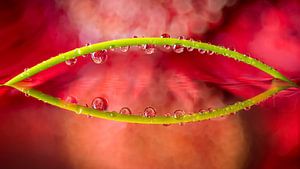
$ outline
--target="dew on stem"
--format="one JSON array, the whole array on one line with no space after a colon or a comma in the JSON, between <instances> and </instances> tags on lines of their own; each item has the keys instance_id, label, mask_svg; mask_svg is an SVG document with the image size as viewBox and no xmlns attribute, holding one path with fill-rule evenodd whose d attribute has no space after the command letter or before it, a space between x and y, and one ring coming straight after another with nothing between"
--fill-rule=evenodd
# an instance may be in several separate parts
<instances>
[{"instance_id":1,"label":"dew on stem","mask_svg":"<svg viewBox=\"0 0 300 169\"><path fill-rule=\"evenodd\" d=\"M152 107L146 107L144 111L144 114L142 114L146 117L155 117L156 116L156 112L154 108Z\"/></svg>"},{"instance_id":2,"label":"dew on stem","mask_svg":"<svg viewBox=\"0 0 300 169\"><path fill-rule=\"evenodd\" d=\"M99 51L92 53L91 58L94 63L98 64L102 64L106 61L108 56L107 55L107 50L102 50L100 51Z\"/></svg>"},{"instance_id":3,"label":"dew on stem","mask_svg":"<svg viewBox=\"0 0 300 169\"><path fill-rule=\"evenodd\" d=\"M93 109L100 110L100 111L107 110L108 106L108 102L105 98L101 97L97 97L95 98L94 98L91 105Z\"/></svg>"}]
</instances>

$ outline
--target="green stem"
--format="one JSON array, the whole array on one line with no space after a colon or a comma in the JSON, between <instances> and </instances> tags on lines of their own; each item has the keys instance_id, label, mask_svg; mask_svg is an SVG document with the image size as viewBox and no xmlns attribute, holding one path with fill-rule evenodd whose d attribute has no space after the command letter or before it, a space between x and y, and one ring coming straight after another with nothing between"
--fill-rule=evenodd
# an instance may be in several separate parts
<instances>
[{"instance_id":1,"label":"green stem","mask_svg":"<svg viewBox=\"0 0 300 169\"><path fill-rule=\"evenodd\" d=\"M182 40L171 38L132 38L128 39L122 39L103 42L75 49L51 58L38 64L23 72L11 79L3 85L12 87L26 94L44 102L60 108L72 111L78 114L84 114L95 117L124 122L146 124L169 124L202 121L227 115L248 108L265 100L281 91L290 87L298 87L296 84L271 67L257 60L234 51L232 51L223 47L213 45L206 43L186 40ZM242 102L240 102L210 111L199 113L194 113L190 115L187 114L177 118L172 116L171 117L159 116L150 118L138 115L124 115L117 112L99 111L79 105L66 102L62 100L33 89L28 89L16 84L21 81L67 60L86 54L100 50L116 48L126 46L142 45L143 44L166 45L181 45L185 47L190 47L214 52L236 60L253 66L265 72L278 80L274 82L270 89L260 94Z\"/></svg>"},{"instance_id":2,"label":"green stem","mask_svg":"<svg viewBox=\"0 0 300 169\"><path fill-rule=\"evenodd\" d=\"M173 38L131 38L127 39L121 39L103 42L97 43L92 45L79 48L60 54L47 60L40 63L21 73L4 84L9 86L21 81L34 75L40 72L56 65L70 59L86 54L94 52L101 50L121 47L126 46L130 46L146 44L163 45L181 45L187 47L191 47L196 49L200 49L214 52L222 55L253 66L261 70L275 78L276 78L289 83L293 86L297 87L297 85L293 82L277 71L271 67L255 59L242 54L235 51L230 50L223 47L213 45L206 43L194 41L186 40L181 40Z\"/></svg>"},{"instance_id":3,"label":"green stem","mask_svg":"<svg viewBox=\"0 0 300 169\"><path fill-rule=\"evenodd\" d=\"M81 114L104 119L117 121L122 122L134 123L141 124L171 124L191 122L196 122L216 118L228 115L250 107L254 105L258 104L263 101L283 90L289 88L289 86L276 86L272 87L268 90L258 95L246 100L242 102L238 102L231 105L227 105L226 107L220 108L210 111L200 112L191 114L187 114L177 118L173 116L165 117L167 116L146 117L139 115L127 115L121 114L117 112L100 111L79 105L66 102L60 99L46 94L41 92L34 89L28 89L15 85L10 87L12 87L26 94L44 102L57 107L75 112L77 114Z\"/></svg>"}]
</instances>

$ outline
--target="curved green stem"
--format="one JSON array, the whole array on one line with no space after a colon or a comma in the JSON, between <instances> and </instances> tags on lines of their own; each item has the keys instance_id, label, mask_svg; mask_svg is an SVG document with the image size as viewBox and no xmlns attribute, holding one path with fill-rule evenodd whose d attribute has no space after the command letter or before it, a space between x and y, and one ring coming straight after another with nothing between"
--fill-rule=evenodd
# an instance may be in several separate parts
<instances>
[{"instance_id":1,"label":"curved green stem","mask_svg":"<svg viewBox=\"0 0 300 169\"><path fill-rule=\"evenodd\" d=\"M60 54L47 60L40 63L21 73L4 84L10 86L11 85L21 81L34 75L40 72L56 65L70 59L86 54L98 51L99 50L109 49L121 47L126 46L130 46L146 44L163 45L181 45L187 47L191 47L196 49L200 49L214 52L222 55L253 66L261 70L275 78L285 81L296 87L297 85L293 82L277 71L271 67L255 59L242 54L235 51L230 50L223 47L213 45L206 43L194 41L187 40L183 40L172 38L131 38L127 39L121 39L103 42L97 43L92 45L79 48Z\"/></svg>"},{"instance_id":2,"label":"curved green stem","mask_svg":"<svg viewBox=\"0 0 300 169\"><path fill-rule=\"evenodd\" d=\"M84 114L105 119L131 123L152 124L169 124L200 121L220 117L248 108L265 100L281 91L290 87L297 87L299 86L271 67L255 59L239 53L235 51L232 51L223 47L213 45L206 43L186 40L182 40L171 38L132 38L128 39L122 39L103 42L75 49L51 58L36 65L26 70L8 81L3 85L12 87L37 99L60 108L72 111L78 114ZM185 47L190 47L214 52L236 60L253 66L263 71L278 80L278 81L273 84L271 88L264 92L247 100L210 111L200 113L188 114L178 117L167 117L163 116L151 117L152 118L136 115L124 115L117 112L112 112L102 111L102 112L76 104L68 103L62 100L33 89L27 89L19 85L15 84L38 73L65 61L79 56L100 50L116 48L125 46L142 45L144 44L165 45L181 45Z\"/></svg>"},{"instance_id":3,"label":"curved green stem","mask_svg":"<svg viewBox=\"0 0 300 169\"><path fill-rule=\"evenodd\" d=\"M66 102L60 99L46 94L41 92L34 89L28 89L15 85L10 87L12 87L26 94L51 105L64 109L72 111L78 114L88 115L94 117L110 120L118 121L123 122L143 124L171 124L191 122L196 122L216 118L228 115L232 113L235 113L241 110L246 109L263 101L283 90L289 88L288 86L276 86L272 87L268 90L256 96L242 102L238 102L227 106L222 108L218 108L214 110L189 114L184 115L179 117L169 116L170 117L162 116L150 117L146 117L138 115L126 115L116 112L100 111L79 105Z\"/></svg>"}]
</instances>

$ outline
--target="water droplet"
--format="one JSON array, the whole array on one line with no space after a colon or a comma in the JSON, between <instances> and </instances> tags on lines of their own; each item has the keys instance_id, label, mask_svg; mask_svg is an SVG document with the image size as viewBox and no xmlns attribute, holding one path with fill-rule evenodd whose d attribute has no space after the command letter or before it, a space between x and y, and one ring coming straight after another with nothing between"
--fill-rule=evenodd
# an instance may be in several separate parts
<instances>
[{"instance_id":1,"label":"water droplet","mask_svg":"<svg viewBox=\"0 0 300 169\"><path fill-rule=\"evenodd\" d=\"M155 50L154 45L150 44L147 44L143 45L143 48L146 54L153 54Z\"/></svg>"},{"instance_id":2,"label":"water droplet","mask_svg":"<svg viewBox=\"0 0 300 169\"><path fill-rule=\"evenodd\" d=\"M202 49L198 49L198 52L201 54L205 54L206 52L206 50Z\"/></svg>"},{"instance_id":3,"label":"water droplet","mask_svg":"<svg viewBox=\"0 0 300 169\"><path fill-rule=\"evenodd\" d=\"M77 104L78 103L76 98L72 96L67 96L64 100L69 103Z\"/></svg>"},{"instance_id":4,"label":"water droplet","mask_svg":"<svg viewBox=\"0 0 300 169\"><path fill-rule=\"evenodd\" d=\"M111 112L109 115L112 117L116 116L114 115L116 114Z\"/></svg>"},{"instance_id":5,"label":"water droplet","mask_svg":"<svg viewBox=\"0 0 300 169\"><path fill-rule=\"evenodd\" d=\"M25 97L29 97L30 95L26 92L24 93Z\"/></svg>"},{"instance_id":6,"label":"water droplet","mask_svg":"<svg viewBox=\"0 0 300 169\"><path fill-rule=\"evenodd\" d=\"M208 54L211 55L215 54L215 52L213 51L209 51Z\"/></svg>"},{"instance_id":7,"label":"water droplet","mask_svg":"<svg viewBox=\"0 0 300 169\"><path fill-rule=\"evenodd\" d=\"M188 52L191 52L195 49L192 47L188 47L186 48ZM190 38L187 40L194 41L192 40L194 39Z\"/></svg>"},{"instance_id":8,"label":"water droplet","mask_svg":"<svg viewBox=\"0 0 300 169\"><path fill-rule=\"evenodd\" d=\"M185 113L183 110L177 110L175 111L174 112L174 118L178 119L182 118Z\"/></svg>"},{"instance_id":9,"label":"water droplet","mask_svg":"<svg viewBox=\"0 0 300 169\"><path fill-rule=\"evenodd\" d=\"M134 35L133 38L138 38L138 36Z\"/></svg>"},{"instance_id":10,"label":"water droplet","mask_svg":"<svg viewBox=\"0 0 300 169\"><path fill-rule=\"evenodd\" d=\"M170 38L170 35L166 33L165 33L161 35L161 38ZM169 45L164 45L163 47L168 50L169 49L172 47Z\"/></svg>"},{"instance_id":11,"label":"water droplet","mask_svg":"<svg viewBox=\"0 0 300 169\"><path fill-rule=\"evenodd\" d=\"M201 109L197 112L200 114L202 114L207 111L205 109Z\"/></svg>"},{"instance_id":12,"label":"water droplet","mask_svg":"<svg viewBox=\"0 0 300 169\"><path fill-rule=\"evenodd\" d=\"M24 68L24 72L27 72L29 68Z\"/></svg>"},{"instance_id":13,"label":"water droplet","mask_svg":"<svg viewBox=\"0 0 300 169\"><path fill-rule=\"evenodd\" d=\"M108 105L108 101L104 98L101 97L97 97L93 99L92 104L92 108L97 110L104 111L102 110L107 110Z\"/></svg>"},{"instance_id":14,"label":"water droplet","mask_svg":"<svg viewBox=\"0 0 300 169\"><path fill-rule=\"evenodd\" d=\"M80 56L81 54L81 50L80 49L76 49L75 48L74 53L76 56Z\"/></svg>"},{"instance_id":15,"label":"water droplet","mask_svg":"<svg viewBox=\"0 0 300 169\"><path fill-rule=\"evenodd\" d=\"M154 108L150 107L146 107L144 111L144 116L147 117L155 117L156 116L156 112Z\"/></svg>"},{"instance_id":16,"label":"water droplet","mask_svg":"<svg viewBox=\"0 0 300 169\"><path fill-rule=\"evenodd\" d=\"M131 111L128 107L125 107L121 108L122 109L118 112L121 114L130 115L133 113Z\"/></svg>"},{"instance_id":17,"label":"water droplet","mask_svg":"<svg viewBox=\"0 0 300 169\"><path fill-rule=\"evenodd\" d=\"M176 53L180 53L184 52L184 47L178 44L174 44L176 45L173 45L173 51ZM179 36L178 40L179 38L180 40L184 39L184 36Z\"/></svg>"},{"instance_id":18,"label":"water droplet","mask_svg":"<svg viewBox=\"0 0 300 169\"><path fill-rule=\"evenodd\" d=\"M127 52L129 50L130 46L122 46L124 47L120 47L120 51L123 52Z\"/></svg>"},{"instance_id":19,"label":"water droplet","mask_svg":"<svg viewBox=\"0 0 300 169\"><path fill-rule=\"evenodd\" d=\"M76 114L82 114L83 110L84 109L80 108L76 111Z\"/></svg>"},{"instance_id":20,"label":"water droplet","mask_svg":"<svg viewBox=\"0 0 300 169\"><path fill-rule=\"evenodd\" d=\"M91 56L90 52L89 54L85 54L81 56L83 57L86 57ZM90 46L92 44L90 43L86 43L85 46Z\"/></svg>"},{"instance_id":21,"label":"water droplet","mask_svg":"<svg viewBox=\"0 0 300 169\"><path fill-rule=\"evenodd\" d=\"M248 106L243 109L246 111L247 111L251 109L251 106Z\"/></svg>"},{"instance_id":22,"label":"water droplet","mask_svg":"<svg viewBox=\"0 0 300 169\"><path fill-rule=\"evenodd\" d=\"M104 63L107 59L107 50L102 50L100 51L99 51L92 53L91 58L92 59L94 63L99 64L100 64Z\"/></svg>"},{"instance_id":23,"label":"water droplet","mask_svg":"<svg viewBox=\"0 0 300 169\"><path fill-rule=\"evenodd\" d=\"M74 59L70 59L65 61L66 65L70 66L76 64L77 60L77 58L72 58Z\"/></svg>"}]
</instances>

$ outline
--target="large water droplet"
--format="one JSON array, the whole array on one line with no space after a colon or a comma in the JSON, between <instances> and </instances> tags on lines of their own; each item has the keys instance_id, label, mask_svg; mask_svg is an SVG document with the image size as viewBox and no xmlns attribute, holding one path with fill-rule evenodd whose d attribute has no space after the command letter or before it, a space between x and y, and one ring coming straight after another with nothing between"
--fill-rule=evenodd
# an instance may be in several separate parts
<instances>
[{"instance_id":1,"label":"large water droplet","mask_svg":"<svg viewBox=\"0 0 300 169\"><path fill-rule=\"evenodd\" d=\"M161 35L161 38L170 38L170 35L166 33L165 33ZM163 47L166 49L170 49L172 47L169 45L164 45Z\"/></svg>"},{"instance_id":2,"label":"large water droplet","mask_svg":"<svg viewBox=\"0 0 300 169\"><path fill-rule=\"evenodd\" d=\"M127 52L129 50L130 46L122 46L124 47L120 47L120 51L123 52Z\"/></svg>"},{"instance_id":3,"label":"large water droplet","mask_svg":"<svg viewBox=\"0 0 300 169\"><path fill-rule=\"evenodd\" d=\"M66 65L70 66L76 64L77 60L77 58L72 58L74 59L70 59L65 61Z\"/></svg>"},{"instance_id":4,"label":"large water droplet","mask_svg":"<svg viewBox=\"0 0 300 169\"><path fill-rule=\"evenodd\" d=\"M147 117L155 117L156 116L156 112L154 108L150 107L146 107L144 111L144 116Z\"/></svg>"},{"instance_id":5,"label":"large water droplet","mask_svg":"<svg viewBox=\"0 0 300 169\"><path fill-rule=\"evenodd\" d=\"M104 111L102 110L107 110L108 105L108 101L104 98L101 97L97 97L93 99L92 104L92 108L97 110Z\"/></svg>"},{"instance_id":6,"label":"large water droplet","mask_svg":"<svg viewBox=\"0 0 300 169\"><path fill-rule=\"evenodd\" d=\"M125 107L121 108L122 109L118 112L121 114L130 115L133 113L131 111L128 107Z\"/></svg>"},{"instance_id":7,"label":"large water droplet","mask_svg":"<svg viewBox=\"0 0 300 169\"><path fill-rule=\"evenodd\" d=\"M99 64L100 64L104 63L107 59L107 50L102 50L100 51L99 51L92 53L91 58L92 59L94 63Z\"/></svg>"},{"instance_id":8,"label":"large water droplet","mask_svg":"<svg viewBox=\"0 0 300 169\"><path fill-rule=\"evenodd\" d=\"M146 54L153 54L155 50L154 45L150 44L147 44L143 45L143 48Z\"/></svg>"},{"instance_id":9,"label":"large water droplet","mask_svg":"<svg viewBox=\"0 0 300 169\"><path fill-rule=\"evenodd\" d=\"M78 102L76 98L72 96L67 96L67 98L66 96L64 100L69 103L77 104Z\"/></svg>"}]
</instances>

